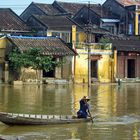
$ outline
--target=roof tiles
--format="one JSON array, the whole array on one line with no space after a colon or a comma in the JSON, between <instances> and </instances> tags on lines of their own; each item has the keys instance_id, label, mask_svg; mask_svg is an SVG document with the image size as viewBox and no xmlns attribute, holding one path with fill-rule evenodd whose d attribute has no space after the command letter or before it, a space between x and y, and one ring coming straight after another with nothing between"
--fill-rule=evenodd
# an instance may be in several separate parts
<instances>
[{"instance_id":1,"label":"roof tiles","mask_svg":"<svg viewBox=\"0 0 140 140\"><path fill-rule=\"evenodd\" d=\"M11 36L7 38L17 47L22 51L24 51L30 48L39 48L43 49L45 55L55 55L60 56L71 55L75 55L75 53L72 49L68 47L68 45L59 38L53 37L23 37L15 36Z\"/></svg>"},{"instance_id":2,"label":"roof tiles","mask_svg":"<svg viewBox=\"0 0 140 140\"><path fill-rule=\"evenodd\" d=\"M45 14L50 15L56 15L60 13L56 8L53 8L55 7L51 4L38 3L34 3L35 5L43 11L44 11Z\"/></svg>"},{"instance_id":3,"label":"roof tiles","mask_svg":"<svg viewBox=\"0 0 140 140\"><path fill-rule=\"evenodd\" d=\"M136 5L140 5L140 1L136 0L138 1L134 0L115 0L118 2L122 5L125 6Z\"/></svg>"},{"instance_id":4,"label":"roof tiles","mask_svg":"<svg viewBox=\"0 0 140 140\"><path fill-rule=\"evenodd\" d=\"M116 37L111 36L113 37L107 37L110 41L115 49L119 51L127 51L125 52L129 51L140 52L140 39L138 38L122 37L114 36Z\"/></svg>"},{"instance_id":5,"label":"roof tiles","mask_svg":"<svg viewBox=\"0 0 140 140\"><path fill-rule=\"evenodd\" d=\"M29 30L29 29L24 22L25 21L21 21L23 20L19 18L11 9L7 8L0 8L0 30L3 31L9 30L14 31L14 30L18 31L16 30L21 31L25 31Z\"/></svg>"},{"instance_id":6,"label":"roof tiles","mask_svg":"<svg viewBox=\"0 0 140 140\"><path fill-rule=\"evenodd\" d=\"M74 21L73 23L72 20L65 16L51 16L43 15L41 16L36 15L32 16L34 17L41 22L47 27L49 28L47 29L57 30L61 31L59 30L66 31L71 31L72 25L75 25Z\"/></svg>"}]
</instances>

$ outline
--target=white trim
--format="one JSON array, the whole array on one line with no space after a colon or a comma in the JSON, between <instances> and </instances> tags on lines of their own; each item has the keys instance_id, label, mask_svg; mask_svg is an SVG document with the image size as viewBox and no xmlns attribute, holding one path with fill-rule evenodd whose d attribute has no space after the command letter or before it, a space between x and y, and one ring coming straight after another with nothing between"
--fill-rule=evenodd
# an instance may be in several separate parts
<instances>
[{"instance_id":1,"label":"white trim","mask_svg":"<svg viewBox=\"0 0 140 140\"><path fill-rule=\"evenodd\" d=\"M108 19L102 18L100 19L104 22L110 23L115 22L113 23L120 22L120 20L116 19Z\"/></svg>"},{"instance_id":2,"label":"white trim","mask_svg":"<svg viewBox=\"0 0 140 140\"><path fill-rule=\"evenodd\" d=\"M99 55L103 55L101 54L106 55L112 55L114 53L112 52L91 52L90 54L93 55L91 54ZM89 53L80 53L76 52L79 54L87 54Z\"/></svg>"}]
</instances>

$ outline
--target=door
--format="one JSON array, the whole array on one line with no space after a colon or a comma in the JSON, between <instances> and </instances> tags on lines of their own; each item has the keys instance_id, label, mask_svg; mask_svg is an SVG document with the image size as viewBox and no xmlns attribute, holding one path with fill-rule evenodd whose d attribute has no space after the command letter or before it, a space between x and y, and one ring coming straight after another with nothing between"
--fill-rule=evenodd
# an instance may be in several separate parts
<instances>
[{"instance_id":1,"label":"door","mask_svg":"<svg viewBox=\"0 0 140 140\"><path fill-rule=\"evenodd\" d=\"M91 60L91 77L94 78L98 78L97 67L97 60L93 60L95 61Z\"/></svg>"},{"instance_id":2,"label":"door","mask_svg":"<svg viewBox=\"0 0 140 140\"><path fill-rule=\"evenodd\" d=\"M127 77L130 78L135 78L135 59L128 59L127 62Z\"/></svg>"}]
</instances>

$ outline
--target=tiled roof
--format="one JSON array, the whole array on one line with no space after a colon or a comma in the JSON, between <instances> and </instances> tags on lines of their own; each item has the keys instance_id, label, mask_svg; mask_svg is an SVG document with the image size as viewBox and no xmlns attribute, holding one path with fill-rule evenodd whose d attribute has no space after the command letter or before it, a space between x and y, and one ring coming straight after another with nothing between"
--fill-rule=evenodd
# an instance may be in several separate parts
<instances>
[{"instance_id":1,"label":"tiled roof","mask_svg":"<svg viewBox=\"0 0 140 140\"><path fill-rule=\"evenodd\" d=\"M134 38L126 37L120 37L114 36L116 37L111 36L113 37L106 37L109 39L113 46L113 48L119 51L129 51L140 52L140 39L138 38L136 38L132 37Z\"/></svg>"},{"instance_id":2,"label":"tiled roof","mask_svg":"<svg viewBox=\"0 0 140 140\"><path fill-rule=\"evenodd\" d=\"M72 25L75 25L75 23L71 21L73 20L68 18L69 17L63 16L51 16L43 15L41 16L37 15L33 15L33 17L34 17L42 23L44 24L42 25L44 25L50 30L57 30L61 31L59 30L64 31L71 31ZM77 28L78 30L78 27Z\"/></svg>"},{"instance_id":3,"label":"tiled roof","mask_svg":"<svg viewBox=\"0 0 140 140\"><path fill-rule=\"evenodd\" d=\"M91 32L94 34L105 34L103 35L107 34L111 34L108 30L101 28L92 28Z\"/></svg>"},{"instance_id":4,"label":"tiled roof","mask_svg":"<svg viewBox=\"0 0 140 140\"><path fill-rule=\"evenodd\" d=\"M63 9L64 9L65 12L70 13L73 15L74 15L82 8L86 6L87 8L88 6L88 4L86 3L78 3L74 2L76 3L64 2L57 1L53 2L56 3ZM106 17L104 16L108 15L108 10L104 8L103 8L101 4L90 4L90 9L100 16L102 17Z\"/></svg>"},{"instance_id":5,"label":"tiled roof","mask_svg":"<svg viewBox=\"0 0 140 140\"><path fill-rule=\"evenodd\" d=\"M75 55L75 52L66 45L67 44L60 39L61 38L51 37L27 37L15 36L11 36L7 38L14 44L14 46L18 47L21 51L24 51L30 48L39 48L43 49L45 55L51 55L60 56L71 55Z\"/></svg>"},{"instance_id":6,"label":"tiled roof","mask_svg":"<svg viewBox=\"0 0 140 140\"><path fill-rule=\"evenodd\" d=\"M21 20L23 19L19 19L21 18L17 16L11 9L7 8L0 8L0 30L3 31L15 31L13 30L18 31L25 31L29 30L29 29L24 22L24 21Z\"/></svg>"},{"instance_id":7,"label":"tiled roof","mask_svg":"<svg viewBox=\"0 0 140 140\"><path fill-rule=\"evenodd\" d=\"M116 0L117 2L124 6L136 5L140 5L140 1L136 0Z\"/></svg>"},{"instance_id":8,"label":"tiled roof","mask_svg":"<svg viewBox=\"0 0 140 140\"><path fill-rule=\"evenodd\" d=\"M103 7L99 4L92 4L90 7L90 9L100 16L100 17L104 17L108 16L109 13L108 10Z\"/></svg>"},{"instance_id":9,"label":"tiled roof","mask_svg":"<svg viewBox=\"0 0 140 140\"><path fill-rule=\"evenodd\" d=\"M110 13L109 9L106 8L99 4L94 5L96 4L92 5L91 4L90 9L97 14L102 18L117 18L117 16L113 14L112 16L112 13Z\"/></svg>"},{"instance_id":10,"label":"tiled roof","mask_svg":"<svg viewBox=\"0 0 140 140\"><path fill-rule=\"evenodd\" d=\"M87 6L83 6L75 15L73 18L79 25L83 26L87 24L88 24L89 20L88 19L89 17L91 24L95 25L100 26L101 17L102 18L107 18L112 19L110 18L116 19L116 18L115 16L110 14L109 11L102 7L100 7L102 6L98 4L98 7L97 5L96 10L93 8L91 6L89 10ZM97 10L98 8L98 12Z\"/></svg>"},{"instance_id":11,"label":"tiled roof","mask_svg":"<svg viewBox=\"0 0 140 140\"><path fill-rule=\"evenodd\" d=\"M41 9L45 14L50 15L56 15L61 13L55 8L54 7L52 4L36 3L34 3L37 7Z\"/></svg>"},{"instance_id":12,"label":"tiled roof","mask_svg":"<svg viewBox=\"0 0 140 140\"><path fill-rule=\"evenodd\" d=\"M75 3L65 2L56 1L53 3L55 3L61 7L63 9L65 9L63 10L67 13L71 13L73 15L79 11L77 10L79 10L86 4L81 3L83 4L79 3Z\"/></svg>"}]
</instances>

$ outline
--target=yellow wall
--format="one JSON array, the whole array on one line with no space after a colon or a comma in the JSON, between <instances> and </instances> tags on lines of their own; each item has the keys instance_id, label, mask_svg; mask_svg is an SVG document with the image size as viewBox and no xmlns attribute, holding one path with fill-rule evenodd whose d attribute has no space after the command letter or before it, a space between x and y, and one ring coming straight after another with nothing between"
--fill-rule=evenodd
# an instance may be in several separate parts
<instances>
[{"instance_id":1,"label":"yellow wall","mask_svg":"<svg viewBox=\"0 0 140 140\"><path fill-rule=\"evenodd\" d=\"M88 78L88 65L87 54L83 54L81 53L85 53L87 52L83 49L77 49L78 56L76 56L75 71L75 82L82 83L87 82Z\"/></svg>"},{"instance_id":2,"label":"yellow wall","mask_svg":"<svg viewBox=\"0 0 140 140\"><path fill-rule=\"evenodd\" d=\"M98 61L98 80L101 82L111 82L112 76L112 71L111 73L112 68L111 63L112 59L111 61L110 55L106 55L105 53L105 55L103 54L101 59L99 60ZM98 52L112 52L110 51L98 50Z\"/></svg>"},{"instance_id":3,"label":"yellow wall","mask_svg":"<svg viewBox=\"0 0 140 140\"><path fill-rule=\"evenodd\" d=\"M74 24L72 27L72 42L76 42L76 26Z\"/></svg>"},{"instance_id":4,"label":"yellow wall","mask_svg":"<svg viewBox=\"0 0 140 140\"><path fill-rule=\"evenodd\" d=\"M5 37L1 37L0 40L0 48L6 48L6 38Z\"/></svg>"},{"instance_id":5,"label":"yellow wall","mask_svg":"<svg viewBox=\"0 0 140 140\"><path fill-rule=\"evenodd\" d=\"M5 52L6 45L6 41L5 37L1 37L3 38L0 38L0 63L3 63L4 62Z\"/></svg>"},{"instance_id":6,"label":"yellow wall","mask_svg":"<svg viewBox=\"0 0 140 140\"><path fill-rule=\"evenodd\" d=\"M79 42L86 42L86 34L83 32L79 32L78 36L79 34Z\"/></svg>"},{"instance_id":7,"label":"yellow wall","mask_svg":"<svg viewBox=\"0 0 140 140\"><path fill-rule=\"evenodd\" d=\"M97 70L98 74L98 80L101 82L111 82L113 80L114 72L114 60L110 57L112 52L112 50L99 50L91 49L91 53L94 52L94 53L97 52L102 53L102 57L99 61L98 59L98 66ZM78 48L80 49L77 49L77 53L80 54L76 57L75 72L75 82L78 83L85 83L83 82L87 83L88 81L88 54L87 49L82 48Z\"/></svg>"}]
</instances>

